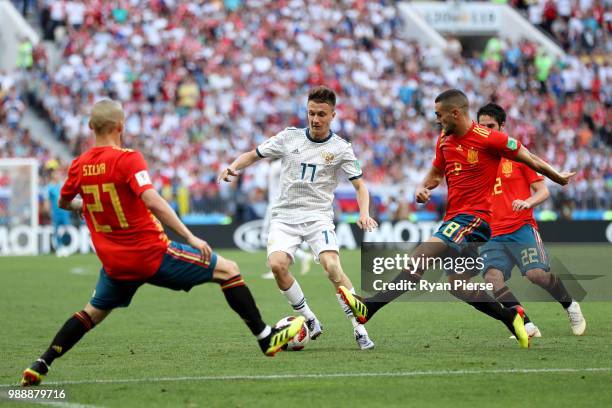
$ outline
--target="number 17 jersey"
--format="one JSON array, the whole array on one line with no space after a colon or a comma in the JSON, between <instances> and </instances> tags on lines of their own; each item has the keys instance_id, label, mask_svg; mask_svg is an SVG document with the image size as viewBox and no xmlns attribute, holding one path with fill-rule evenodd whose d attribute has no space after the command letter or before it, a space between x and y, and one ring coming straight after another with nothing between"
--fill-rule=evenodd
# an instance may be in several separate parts
<instances>
[{"instance_id":1,"label":"number 17 jersey","mask_svg":"<svg viewBox=\"0 0 612 408\"><path fill-rule=\"evenodd\" d=\"M161 224L147 208L140 196L148 189L153 188L144 158L140 153L132 150L109 146L93 147L73 161L68 173L68 177L61 190L61 198L70 201L78 194L83 198L83 212L97 255L110 278L121 280L144 280L150 277L158 270L169 243Z\"/></svg>"},{"instance_id":2,"label":"number 17 jersey","mask_svg":"<svg viewBox=\"0 0 612 408\"><path fill-rule=\"evenodd\" d=\"M349 142L330 131L329 135L321 140L315 140L311 136L308 128L295 128L289 127L259 145L256 150L257 154L262 158L280 158L282 162L278 197L271 209L271 220L275 220L290 224L296 224L319 220L326 220L333 221L333 208L334 192L338 184L338 177L343 173L350 181L362 177L362 171Z\"/></svg>"}]
</instances>

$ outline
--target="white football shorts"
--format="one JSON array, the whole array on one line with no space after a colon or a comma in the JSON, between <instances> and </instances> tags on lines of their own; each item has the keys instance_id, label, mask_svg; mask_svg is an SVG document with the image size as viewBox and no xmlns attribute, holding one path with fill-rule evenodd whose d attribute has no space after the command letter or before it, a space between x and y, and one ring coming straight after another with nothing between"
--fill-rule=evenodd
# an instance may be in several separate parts
<instances>
[{"instance_id":1,"label":"white football shorts","mask_svg":"<svg viewBox=\"0 0 612 408\"><path fill-rule=\"evenodd\" d=\"M326 251L334 251L339 253L339 248L335 232L335 225L330 220L313 221L297 224L289 224L272 220L269 229L267 245L267 254L268 258L274 252L279 251L287 253L291 258L293 264L296 250L303 241L307 242L317 262L319 261L319 253Z\"/></svg>"}]
</instances>

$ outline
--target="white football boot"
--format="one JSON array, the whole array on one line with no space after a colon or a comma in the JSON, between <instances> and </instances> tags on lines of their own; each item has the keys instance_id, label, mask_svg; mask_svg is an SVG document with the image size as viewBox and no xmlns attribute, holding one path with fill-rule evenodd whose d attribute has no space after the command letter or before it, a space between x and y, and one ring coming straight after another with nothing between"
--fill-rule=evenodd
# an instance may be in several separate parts
<instances>
[{"instance_id":1,"label":"white football boot","mask_svg":"<svg viewBox=\"0 0 612 408\"><path fill-rule=\"evenodd\" d=\"M362 334L358 332L360 331L356 330L354 332L356 343L357 341L358 347L362 350L366 350L374 348L375 346L374 342L370 339L368 334L365 330Z\"/></svg>"},{"instance_id":2,"label":"white football boot","mask_svg":"<svg viewBox=\"0 0 612 408\"><path fill-rule=\"evenodd\" d=\"M375 344L369 337L368 333L364 325L360 324L354 325L358 322L353 321L354 327L354 336L359 348L362 350L366 350L374 348Z\"/></svg>"},{"instance_id":3,"label":"white football boot","mask_svg":"<svg viewBox=\"0 0 612 408\"><path fill-rule=\"evenodd\" d=\"M321 335L323 331L323 327L318 319L316 317L311 319L310 319L305 322L308 328L310 335L310 339L314 340Z\"/></svg>"},{"instance_id":4,"label":"white football boot","mask_svg":"<svg viewBox=\"0 0 612 408\"><path fill-rule=\"evenodd\" d=\"M579 336L584 335L586 328L586 321L582 313L579 305L576 301L572 301L571 305L566 309L570 323L571 329L574 335Z\"/></svg>"}]
</instances>

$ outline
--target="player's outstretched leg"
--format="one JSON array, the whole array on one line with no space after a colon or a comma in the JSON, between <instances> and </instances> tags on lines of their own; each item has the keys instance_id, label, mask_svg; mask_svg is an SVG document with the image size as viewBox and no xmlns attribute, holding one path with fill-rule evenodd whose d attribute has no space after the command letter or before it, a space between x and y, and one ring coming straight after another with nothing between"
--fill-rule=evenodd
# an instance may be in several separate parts
<instances>
[{"instance_id":1,"label":"player's outstretched leg","mask_svg":"<svg viewBox=\"0 0 612 408\"><path fill-rule=\"evenodd\" d=\"M351 310L358 321L363 324L367 322L382 308L406 292L408 290L395 290L381 291L369 298L362 298L351 293L345 288L338 287L338 294L342 296L343 301L351 308ZM417 246L411 254L411 257L425 259L436 258L444 254L448 249L447 245L438 238L432 237L431 239ZM426 270L422 267L416 267L411 270L403 270L390 282L389 286L407 288L406 282L414 282L417 286Z\"/></svg>"},{"instance_id":2,"label":"player's outstretched leg","mask_svg":"<svg viewBox=\"0 0 612 408\"><path fill-rule=\"evenodd\" d=\"M499 290L494 290L493 294L495 299L502 304L505 308L515 308L519 306L524 308L508 287L505 286ZM524 313L523 318L525 326L525 330L530 338L534 337L538 338L543 337L538 327L533 323L525 312ZM511 338L515 338L512 335Z\"/></svg>"},{"instance_id":3,"label":"player's outstretched leg","mask_svg":"<svg viewBox=\"0 0 612 408\"><path fill-rule=\"evenodd\" d=\"M481 312L503 323L517 340L521 348L529 348L530 337L525 330L524 317L525 313L521 305L511 308L506 308L483 291L477 290L468 294L466 293L458 295L456 291L450 291L453 295L469 304Z\"/></svg>"},{"instance_id":4,"label":"player's outstretched leg","mask_svg":"<svg viewBox=\"0 0 612 408\"><path fill-rule=\"evenodd\" d=\"M289 266L291 263L291 258L286 252L280 251L274 251L269 256L268 260L278 286L281 292L286 298L293 310L299 313L306 319L306 323L309 329L310 339L316 339L323 333L323 327L310 308L307 302L304 294L299 284L289 272Z\"/></svg>"},{"instance_id":5,"label":"player's outstretched leg","mask_svg":"<svg viewBox=\"0 0 612 408\"><path fill-rule=\"evenodd\" d=\"M524 310L520 305L512 308L506 308L500 303L490 296L486 291L479 290L455 289L450 291L453 296L469 304L479 311L504 323L509 330L516 338L521 348L528 348L530 339L525 329L523 317L524 315ZM455 274L448 276L453 288L459 287L452 282L455 280L463 280L470 279L462 274Z\"/></svg>"},{"instance_id":6,"label":"player's outstretched leg","mask_svg":"<svg viewBox=\"0 0 612 408\"><path fill-rule=\"evenodd\" d=\"M297 335L305 321L304 316L300 316L290 321L289 325L279 328L273 327L269 336L262 340L260 340L260 343L262 350L266 356L272 357L286 345L293 337Z\"/></svg>"},{"instance_id":7,"label":"player's outstretched leg","mask_svg":"<svg viewBox=\"0 0 612 408\"><path fill-rule=\"evenodd\" d=\"M346 317L348 318L352 325L355 339L358 346L361 350L366 350L371 349L375 347L375 343L370 339L369 335L365 326L357 321L355 317L350 308L344 301L343 297L338 293L336 293L337 300ZM352 285L350 289L346 288L349 292L355 295L355 291Z\"/></svg>"},{"instance_id":8,"label":"player's outstretched leg","mask_svg":"<svg viewBox=\"0 0 612 408\"><path fill-rule=\"evenodd\" d=\"M44 377L48 372L54 360L62 356L67 352L90 330L97 324L101 322L110 312L94 308L91 304L87 304L84 310L76 313L68 319L56 334L49 347L30 367L24 370L21 381L21 385L25 387L28 386L39 385Z\"/></svg>"},{"instance_id":9,"label":"player's outstretched leg","mask_svg":"<svg viewBox=\"0 0 612 408\"><path fill-rule=\"evenodd\" d=\"M511 321L511 325L507 327L513 333L519 344L520 348L529 348L530 344L530 338L527 333L525 329L524 320L524 309L520 306L516 306L518 307L507 309L505 309L511 311L514 315Z\"/></svg>"},{"instance_id":10,"label":"player's outstretched leg","mask_svg":"<svg viewBox=\"0 0 612 408\"><path fill-rule=\"evenodd\" d=\"M354 335L356 342L358 346L361 350L366 350L371 349L375 347L375 343L371 340L367 331L364 325L358 322L349 306L345 303L343 298L338 292L336 296L339 303L346 316L349 320L353 327ZM354 296L356 296L354 288L352 287L349 289L343 286L341 286L350 292Z\"/></svg>"},{"instance_id":11,"label":"player's outstretched leg","mask_svg":"<svg viewBox=\"0 0 612 408\"><path fill-rule=\"evenodd\" d=\"M352 293L352 291L343 286L338 286L337 293L341 298L345 304L349 307L356 319L359 323L363 324L367 323L369 317L368 313L368 309L364 299Z\"/></svg>"},{"instance_id":12,"label":"player's outstretched leg","mask_svg":"<svg viewBox=\"0 0 612 408\"><path fill-rule=\"evenodd\" d=\"M216 265L213 274L213 280L219 283L228 304L243 320L257 340L263 353L267 356L274 356L299 330L304 320L303 318L294 319L291 324L283 328L272 328L264 322L254 300L252 294L242 278L238 265L234 262L217 255ZM299 320L299 325L292 323Z\"/></svg>"},{"instance_id":13,"label":"player's outstretched leg","mask_svg":"<svg viewBox=\"0 0 612 408\"><path fill-rule=\"evenodd\" d=\"M369 298L363 298L354 294L344 286L340 286L337 290L343 301L351 310L358 322L362 324L366 323L382 308L406 292L403 290L396 290L382 291ZM406 281L417 282L421 280L421 272L416 273L412 273L408 271L402 271L392 280L389 286L396 287L403 287Z\"/></svg>"},{"instance_id":14,"label":"player's outstretched leg","mask_svg":"<svg viewBox=\"0 0 612 408\"><path fill-rule=\"evenodd\" d=\"M494 298L506 308L510 308L520 306L524 308L512 292L506 285L503 272L494 268L489 268L484 275L485 282L493 285L493 292ZM541 333L537 326L532 322L525 312L524 319L525 329L529 337L541 337Z\"/></svg>"},{"instance_id":15,"label":"player's outstretched leg","mask_svg":"<svg viewBox=\"0 0 612 408\"><path fill-rule=\"evenodd\" d=\"M335 250L325 250L319 253L319 260L329 280L336 289L340 287L344 288L353 294L355 293L352 283L342 269L338 252ZM345 304L341 295L336 293L337 300L346 317L348 318L352 325L354 337L358 346L361 350L366 350L371 349L375 346L374 342L370 339L369 335L365 327L357 321L350 308Z\"/></svg>"},{"instance_id":16,"label":"player's outstretched leg","mask_svg":"<svg viewBox=\"0 0 612 408\"><path fill-rule=\"evenodd\" d=\"M539 268L535 268L526 272L527 279L546 290L556 301L560 303L567 312L573 334L579 336L584 334L586 330L586 321L581 311L580 305L574 300L568 292L563 283L556 275Z\"/></svg>"}]
</instances>

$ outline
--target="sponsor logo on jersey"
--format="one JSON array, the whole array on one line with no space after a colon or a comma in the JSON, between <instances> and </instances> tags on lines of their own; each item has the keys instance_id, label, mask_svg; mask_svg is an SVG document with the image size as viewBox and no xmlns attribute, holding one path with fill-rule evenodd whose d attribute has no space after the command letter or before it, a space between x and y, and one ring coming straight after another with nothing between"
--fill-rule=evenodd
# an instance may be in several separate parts
<instances>
[{"instance_id":1,"label":"sponsor logo on jersey","mask_svg":"<svg viewBox=\"0 0 612 408\"><path fill-rule=\"evenodd\" d=\"M299 150L297 148L295 149L290 153L295 154L299 154Z\"/></svg>"},{"instance_id":2,"label":"sponsor logo on jersey","mask_svg":"<svg viewBox=\"0 0 612 408\"><path fill-rule=\"evenodd\" d=\"M467 159L468 163L473 164L479 163L478 162L478 151L470 147L467 153Z\"/></svg>"}]
</instances>

